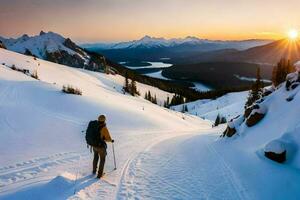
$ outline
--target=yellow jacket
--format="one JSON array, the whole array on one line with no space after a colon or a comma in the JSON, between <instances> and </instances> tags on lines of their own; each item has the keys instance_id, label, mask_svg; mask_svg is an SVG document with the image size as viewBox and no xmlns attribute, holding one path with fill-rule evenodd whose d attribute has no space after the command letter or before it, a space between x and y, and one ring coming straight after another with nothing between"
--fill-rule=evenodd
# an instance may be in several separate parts
<instances>
[{"instance_id":1,"label":"yellow jacket","mask_svg":"<svg viewBox=\"0 0 300 200\"><path fill-rule=\"evenodd\" d=\"M104 126L101 130L100 132L100 136L103 140L108 142L112 142L112 139L108 130L106 126Z\"/></svg>"}]
</instances>

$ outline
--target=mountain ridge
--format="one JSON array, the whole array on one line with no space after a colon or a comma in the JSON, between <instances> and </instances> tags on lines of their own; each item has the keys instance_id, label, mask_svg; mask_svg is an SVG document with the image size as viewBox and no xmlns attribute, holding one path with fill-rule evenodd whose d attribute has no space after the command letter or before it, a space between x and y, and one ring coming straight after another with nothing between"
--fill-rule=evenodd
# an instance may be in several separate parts
<instances>
[{"instance_id":1,"label":"mountain ridge","mask_svg":"<svg viewBox=\"0 0 300 200\"><path fill-rule=\"evenodd\" d=\"M105 43L85 44L79 45L85 48L95 48L108 50L109 49L115 49L138 48L166 48L173 47L186 44L190 45L213 44L226 45L230 45L239 49L243 49L267 43L273 40L258 39L236 40L217 40L201 39L197 37L193 36L188 36L184 38L176 38L166 39L162 37L153 37L146 35L139 39L130 41L120 42Z\"/></svg>"}]
</instances>

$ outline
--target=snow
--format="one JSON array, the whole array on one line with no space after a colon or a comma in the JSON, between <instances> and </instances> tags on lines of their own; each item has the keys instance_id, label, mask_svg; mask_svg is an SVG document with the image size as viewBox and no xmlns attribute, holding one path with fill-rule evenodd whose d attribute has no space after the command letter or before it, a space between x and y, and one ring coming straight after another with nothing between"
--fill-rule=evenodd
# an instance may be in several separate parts
<instances>
[{"instance_id":1,"label":"snow","mask_svg":"<svg viewBox=\"0 0 300 200\"><path fill-rule=\"evenodd\" d=\"M45 58L46 56L46 52L53 53L53 52L62 51L66 51L68 54L73 55L77 55L83 59L85 60L85 64L88 64L89 60L89 58L87 54L83 52L82 53L78 53L71 49L67 47L62 43L64 43L66 39L60 35L56 33L51 32L45 33L38 35L30 37L27 35L23 35L22 37L15 39L8 39L0 38L1 41L2 39L5 45L9 50L24 54L26 52L27 48L31 53L39 58Z\"/></svg>"},{"instance_id":2,"label":"snow","mask_svg":"<svg viewBox=\"0 0 300 200\"><path fill-rule=\"evenodd\" d=\"M119 199L130 199L134 197L137 199L223 199L249 199L246 190L235 176L234 172L230 171L227 165L216 151L213 145L207 145L207 142L211 143L214 137L205 137L190 135L175 138L170 140L164 141L145 152L131 162L124 181L118 195Z\"/></svg>"},{"instance_id":3,"label":"snow","mask_svg":"<svg viewBox=\"0 0 300 200\"><path fill-rule=\"evenodd\" d=\"M13 43L5 46L10 50L21 53L25 53L26 49L30 50L30 52L40 58L44 57L46 51L50 52L54 52L61 49L66 51L70 54L73 55L77 53L72 50L68 48L67 48L62 44L65 40L66 39L56 33L50 32L49 33L35 36L31 37L27 36L25 40L24 37L22 37L18 39Z\"/></svg>"},{"instance_id":4,"label":"snow","mask_svg":"<svg viewBox=\"0 0 300 200\"><path fill-rule=\"evenodd\" d=\"M267 113L261 122L250 128L239 122L240 118L235 121L238 134L230 139L219 137L226 127L222 125L211 129L212 123L189 114L183 114L157 106L141 98L122 94L121 89L123 78L119 76L108 75L69 67L52 63L0 49L0 188L0 199L176 199L272 199L276 200L287 199L299 199L300 163L299 147L300 143L299 133L300 129L299 107L300 99L299 88L287 92L283 85L267 97L259 105L267 108ZM89 120L96 119L99 114L107 114L108 126L114 141L118 170L114 170L112 147L109 143L104 178L99 180L91 175L92 155L86 147L84 132ZM213 114L225 111L233 115L243 112L243 108L248 91L228 94L215 100L203 100L187 104L190 110L195 109L214 120ZM276 163L263 156L263 148L274 139L281 142L287 150L287 161L282 164ZM83 90L83 96L65 94L60 91L63 84L71 84ZM9 68L12 64L25 69L38 71L40 81ZM286 96L294 95L293 101L287 102ZM140 88L151 87L140 84ZM273 144L272 149L277 146ZM161 91L165 95L169 94Z\"/></svg>"},{"instance_id":5,"label":"snow","mask_svg":"<svg viewBox=\"0 0 300 200\"><path fill-rule=\"evenodd\" d=\"M245 116L241 115L236 118L234 118L228 122L228 126L231 128L235 128L235 129L239 126L244 122L244 117Z\"/></svg>"},{"instance_id":6,"label":"snow","mask_svg":"<svg viewBox=\"0 0 300 200\"><path fill-rule=\"evenodd\" d=\"M280 154L284 152L285 151L286 151L284 144L280 141L278 140L274 140L272 141L267 144L266 145L264 149L265 152L272 152L278 154Z\"/></svg>"},{"instance_id":7,"label":"snow","mask_svg":"<svg viewBox=\"0 0 300 200\"><path fill-rule=\"evenodd\" d=\"M286 78L286 80L291 81L289 82L294 82L298 80L299 74L297 70L296 72L288 74Z\"/></svg>"},{"instance_id":8,"label":"snow","mask_svg":"<svg viewBox=\"0 0 300 200\"><path fill-rule=\"evenodd\" d=\"M258 109L254 109L252 110L250 115L252 115L256 113L262 114L266 114L267 112L267 107L264 105L260 105Z\"/></svg>"},{"instance_id":9,"label":"snow","mask_svg":"<svg viewBox=\"0 0 300 200\"><path fill-rule=\"evenodd\" d=\"M121 178L128 159L135 156L151 144L155 144L162 139L166 139L207 129L211 126L209 122L201 120L196 117L174 112L151 103L140 97L134 97L122 94L120 90L124 82L124 77L110 75L73 68L49 62L0 49L0 63L6 63L0 66L0 90L1 94L0 105L0 131L1 135L0 146L1 157L0 162L0 198L14 199L31 192L38 197L46 190L52 188L51 182L62 173L68 172L74 175L78 174L78 178L82 180L91 173L91 155L86 147L83 130L84 131L89 120L96 119L99 114L106 114L108 121L108 126L115 141L118 170L112 172L107 181L117 185ZM88 183L81 182L77 195L99 196L91 191L104 187L100 191L103 198L115 195L117 189L103 181L97 182L93 177L87 178ZM137 83L138 88L142 94L151 88L151 94L156 94L158 98L164 98L170 94L152 87ZM84 95L80 96L61 93L62 85L70 84L81 89ZM22 73L11 70L8 66L14 65L20 68L24 68L31 71L36 70L41 81L36 80ZM113 169L111 146L109 145L107 163L105 170L107 172ZM66 191L60 198L64 199L70 192ZM49 193L49 200L57 194ZM84 191L80 191L81 186Z\"/></svg>"},{"instance_id":10,"label":"snow","mask_svg":"<svg viewBox=\"0 0 300 200\"><path fill-rule=\"evenodd\" d=\"M241 92L229 93L225 95L214 100L212 99L199 100L185 104L188 108L188 113L194 115L199 116L199 117L213 121L215 120L218 114L224 117L229 121L230 119L242 114L244 110L243 110L248 94L247 90L243 92ZM182 105L172 107L172 109L179 111L183 110L182 109Z\"/></svg>"}]
</instances>

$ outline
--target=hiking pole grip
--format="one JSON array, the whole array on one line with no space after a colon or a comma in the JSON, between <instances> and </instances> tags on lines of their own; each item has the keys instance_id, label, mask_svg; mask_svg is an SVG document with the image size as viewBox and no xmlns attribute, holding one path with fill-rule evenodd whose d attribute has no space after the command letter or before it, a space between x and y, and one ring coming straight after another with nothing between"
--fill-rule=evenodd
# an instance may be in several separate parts
<instances>
[{"instance_id":1,"label":"hiking pole grip","mask_svg":"<svg viewBox=\"0 0 300 200\"><path fill-rule=\"evenodd\" d=\"M113 156L114 160L114 166L115 166L114 170L116 170L117 169L116 164L115 154L114 147L114 143L112 143Z\"/></svg>"}]
</instances>

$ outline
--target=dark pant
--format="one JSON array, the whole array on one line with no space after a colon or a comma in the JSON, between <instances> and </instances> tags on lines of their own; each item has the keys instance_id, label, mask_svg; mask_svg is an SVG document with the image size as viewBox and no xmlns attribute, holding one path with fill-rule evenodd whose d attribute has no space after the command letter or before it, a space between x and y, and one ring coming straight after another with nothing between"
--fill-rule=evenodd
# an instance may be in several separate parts
<instances>
[{"instance_id":1,"label":"dark pant","mask_svg":"<svg viewBox=\"0 0 300 200\"><path fill-rule=\"evenodd\" d=\"M96 173L99 159L100 156L100 163L98 171L98 176L100 177L102 176L105 162L106 154L106 148L102 147L93 147L94 154L93 165L93 173Z\"/></svg>"}]
</instances>

